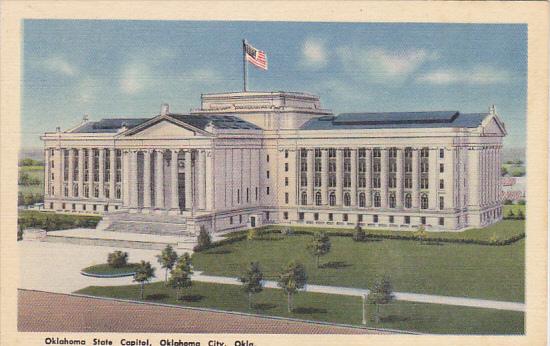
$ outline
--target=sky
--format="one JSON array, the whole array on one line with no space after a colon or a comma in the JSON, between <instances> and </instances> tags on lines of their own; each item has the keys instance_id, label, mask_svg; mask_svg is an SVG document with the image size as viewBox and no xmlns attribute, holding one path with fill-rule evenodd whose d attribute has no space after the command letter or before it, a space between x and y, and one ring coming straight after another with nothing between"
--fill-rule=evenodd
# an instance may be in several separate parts
<instances>
[{"instance_id":1,"label":"sky","mask_svg":"<svg viewBox=\"0 0 550 346\"><path fill-rule=\"evenodd\" d=\"M200 93L242 91L242 39L246 38L255 47L266 52L269 64L269 71L260 71L249 65L248 89L258 91L301 91L320 95L322 106L336 113L355 112L453 110L464 112L485 112L493 103L509 134L504 140L505 149L525 147L526 125L527 26L520 24L455 24L267 22L66 20L25 20L23 25L22 128L23 148L41 147L40 135L59 126L64 130L76 126L87 113L91 120L116 117L151 117L159 113L161 103L170 103L170 111L182 113L200 107Z\"/></svg>"}]
</instances>

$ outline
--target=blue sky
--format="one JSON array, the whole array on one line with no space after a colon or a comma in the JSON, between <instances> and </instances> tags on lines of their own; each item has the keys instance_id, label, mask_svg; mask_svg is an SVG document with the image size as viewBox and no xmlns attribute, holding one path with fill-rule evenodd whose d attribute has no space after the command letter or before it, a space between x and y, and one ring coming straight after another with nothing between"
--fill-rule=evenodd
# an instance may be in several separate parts
<instances>
[{"instance_id":1,"label":"blue sky","mask_svg":"<svg viewBox=\"0 0 550 346\"><path fill-rule=\"evenodd\" d=\"M201 93L212 92L237 91L242 89L242 59L241 40L246 37L253 45L267 53L269 64L267 73L249 66L249 89L267 91L278 90L311 92L320 96L323 107L331 109L336 113L358 111L393 111L458 110L462 112L484 112L494 103L510 134L505 140L506 147L523 147L525 142L527 47L527 29L525 25L334 23L164 21L25 20L24 25L22 129L25 147L41 146L39 135L46 131L54 131L56 126L66 129L78 123L84 114L89 114L92 121L107 117L148 117L158 113L162 102L168 102L172 111L186 112L199 106Z\"/></svg>"}]
</instances>

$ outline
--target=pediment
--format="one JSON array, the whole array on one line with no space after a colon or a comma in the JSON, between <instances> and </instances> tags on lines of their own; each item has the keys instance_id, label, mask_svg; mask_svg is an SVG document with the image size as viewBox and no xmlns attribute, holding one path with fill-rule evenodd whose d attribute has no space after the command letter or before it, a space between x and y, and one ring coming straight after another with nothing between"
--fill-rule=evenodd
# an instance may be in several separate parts
<instances>
[{"instance_id":1,"label":"pediment","mask_svg":"<svg viewBox=\"0 0 550 346\"><path fill-rule=\"evenodd\" d=\"M503 124L499 120L496 116L492 116L484 125L483 123L483 132L485 135L494 136L504 136L506 135L506 131Z\"/></svg>"},{"instance_id":2,"label":"pediment","mask_svg":"<svg viewBox=\"0 0 550 346\"><path fill-rule=\"evenodd\" d=\"M174 123L165 119L149 125L140 129L136 132L129 134L132 138L163 138L186 137L193 137L202 134L199 134L191 129L179 124Z\"/></svg>"}]
</instances>

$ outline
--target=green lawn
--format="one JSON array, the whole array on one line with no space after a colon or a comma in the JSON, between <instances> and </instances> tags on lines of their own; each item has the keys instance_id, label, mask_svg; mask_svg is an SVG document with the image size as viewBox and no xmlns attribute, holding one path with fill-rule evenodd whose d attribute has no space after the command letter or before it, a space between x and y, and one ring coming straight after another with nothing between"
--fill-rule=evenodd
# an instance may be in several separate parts
<instances>
[{"instance_id":1,"label":"green lawn","mask_svg":"<svg viewBox=\"0 0 550 346\"><path fill-rule=\"evenodd\" d=\"M102 275L111 274L125 274L134 273L138 265L137 263L129 263L124 266L115 268L105 263L106 264L101 264L88 267L81 270L83 272L91 274L98 274Z\"/></svg>"},{"instance_id":2,"label":"green lawn","mask_svg":"<svg viewBox=\"0 0 550 346\"><path fill-rule=\"evenodd\" d=\"M519 210L521 210L525 216L526 209L525 211L525 205L514 204L510 205L503 205L503 215L505 218L508 214L510 209L511 210L513 211L515 215L517 215Z\"/></svg>"},{"instance_id":3,"label":"green lawn","mask_svg":"<svg viewBox=\"0 0 550 346\"><path fill-rule=\"evenodd\" d=\"M257 314L360 325L362 319L361 298L304 292L297 293L294 299L295 312L287 313L286 298L282 290L268 289L254 296L253 310L249 310L247 298L239 286L194 282L192 287L186 290L184 300L176 300L175 290L165 287L162 282L146 285L144 298L148 301L197 307L204 307L230 311L251 312ZM429 333L452 334L524 334L524 313L516 312L433 304L426 304L397 301L381 308L382 321L378 325L373 322L374 307L369 305L369 317L368 326L373 327L388 328ZM130 286L88 287L76 292L81 294L139 300L139 285Z\"/></svg>"},{"instance_id":4,"label":"green lawn","mask_svg":"<svg viewBox=\"0 0 550 346\"><path fill-rule=\"evenodd\" d=\"M479 298L520 302L524 302L524 240L520 240L510 245L502 246L494 246L448 243L430 244L407 240L378 240L362 242L355 242L349 237L331 237L332 248L329 254L321 258L322 268L316 269L314 258L305 249L312 236L304 235L284 236L276 234L268 234L265 239L245 240L221 246L193 254L194 269L213 275L230 276L240 276L251 261L259 261L266 279L275 279L282 266L292 260L297 260L305 265L310 283L336 286L369 288L378 277L385 274L389 275L396 291ZM504 224L512 225L514 221Z\"/></svg>"}]
</instances>

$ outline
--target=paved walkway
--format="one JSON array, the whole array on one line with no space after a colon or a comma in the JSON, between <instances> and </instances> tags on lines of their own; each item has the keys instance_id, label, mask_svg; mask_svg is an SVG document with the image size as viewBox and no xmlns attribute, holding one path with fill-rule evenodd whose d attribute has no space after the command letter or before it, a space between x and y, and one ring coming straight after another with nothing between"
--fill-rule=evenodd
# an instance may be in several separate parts
<instances>
[{"instance_id":1,"label":"paved walkway","mask_svg":"<svg viewBox=\"0 0 550 346\"><path fill-rule=\"evenodd\" d=\"M106 247L83 246L61 243L51 243L36 241L18 241L20 262L20 288L62 293L71 293L87 286L113 286L133 284L132 277L109 279L87 277L80 274L80 269L96 264L105 263L108 253L117 249ZM525 311L525 304L521 303L422 294L401 292L395 292L396 298L405 301L485 308L516 311ZM158 281L164 279L164 270L159 267L155 256L159 254L159 250L123 249L129 253L129 262L136 262L142 260L149 261L156 269L156 277L152 281ZM361 296L369 292L365 289L316 285L308 284L305 291L352 296ZM197 281L226 284L239 285L238 278L204 275L200 272L196 272L193 279ZM269 288L278 288L275 281L266 281L265 286Z\"/></svg>"}]
</instances>

